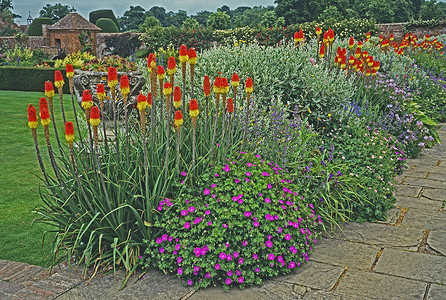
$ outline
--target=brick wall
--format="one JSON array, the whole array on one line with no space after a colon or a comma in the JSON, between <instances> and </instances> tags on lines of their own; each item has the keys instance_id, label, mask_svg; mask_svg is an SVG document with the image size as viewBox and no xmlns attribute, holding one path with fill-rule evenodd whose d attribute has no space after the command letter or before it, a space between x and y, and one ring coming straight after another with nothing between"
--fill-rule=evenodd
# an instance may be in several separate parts
<instances>
[{"instance_id":1,"label":"brick wall","mask_svg":"<svg viewBox=\"0 0 446 300\"><path fill-rule=\"evenodd\" d=\"M395 40L397 43L401 42L405 33L403 30L403 26L408 23L389 23L387 24L378 24L379 30L379 34L382 34L384 38L388 38L392 32L394 34ZM435 36L443 34L446 34L446 25L441 25L434 27L416 27L412 32L417 35L419 40L427 34L431 36Z\"/></svg>"}]
</instances>

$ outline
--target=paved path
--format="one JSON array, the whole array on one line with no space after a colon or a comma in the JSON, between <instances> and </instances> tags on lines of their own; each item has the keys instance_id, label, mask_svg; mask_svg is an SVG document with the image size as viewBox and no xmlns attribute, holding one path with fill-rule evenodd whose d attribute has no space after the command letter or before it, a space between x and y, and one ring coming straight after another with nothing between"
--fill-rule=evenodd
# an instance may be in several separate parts
<instances>
[{"instance_id":1,"label":"paved path","mask_svg":"<svg viewBox=\"0 0 446 300\"><path fill-rule=\"evenodd\" d=\"M44 268L0 260L0 299L56 299L60 300L83 299L210 299L214 300L247 299L386 299L411 299L446 300L446 142L431 149L426 149L424 158L408 160L409 169L396 179L396 201L395 208L389 212L387 221L378 223L348 223L343 225L343 232L336 235L328 235L321 239L311 257L311 261L297 272L265 281L263 285L242 290L235 288L226 293L219 287L197 291L183 286L177 278L171 278L157 271L151 271L142 279L134 283L130 281L126 288L119 292L123 276L121 271L116 277L112 274L94 278L87 286L78 273L73 273L70 277L65 267L50 276L45 275ZM446 124L442 124L442 129L439 133L441 141L446 141Z\"/></svg>"}]
</instances>

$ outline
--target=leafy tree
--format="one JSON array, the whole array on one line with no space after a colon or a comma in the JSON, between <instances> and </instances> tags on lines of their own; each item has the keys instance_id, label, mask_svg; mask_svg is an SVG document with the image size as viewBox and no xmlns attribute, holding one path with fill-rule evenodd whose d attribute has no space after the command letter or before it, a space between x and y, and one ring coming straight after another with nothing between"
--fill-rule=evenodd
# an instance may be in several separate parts
<instances>
[{"instance_id":1,"label":"leafy tree","mask_svg":"<svg viewBox=\"0 0 446 300\"><path fill-rule=\"evenodd\" d=\"M130 9L124 12L123 16L118 18L119 23L122 30L122 31L135 30L144 22L149 13L143 8L140 6L130 6Z\"/></svg>"},{"instance_id":2,"label":"leafy tree","mask_svg":"<svg viewBox=\"0 0 446 300\"><path fill-rule=\"evenodd\" d=\"M444 18L444 12L435 0L431 0L429 1L425 1L421 6L420 12L419 15L420 19L425 20L440 19Z\"/></svg>"},{"instance_id":3,"label":"leafy tree","mask_svg":"<svg viewBox=\"0 0 446 300\"><path fill-rule=\"evenodd\" d=\"M213 29L228 29L230 24L230 16L223 12L219 11L218 11L214 13L211 13L209 17L208 16L207 26Z\"/></svg>"},{"instance_id":4,"label":"leafy tree","mask_svg":"<svg viewBox=\"0 0 446 300\"><path fill-rule=\"evenodd\" d=\"M148 16L143 23L139 25L138 30L140 32L146 32L148 29L161 26L161 24L159 20L153 16Z\"/></svg>"},{"instance_id":5,"label":"leafy tree","mask_svg":"<svg viewBox=\"0 0 446 300\"><path fill-rule=\"evenodd\" d=\"M392 23L394 19L394 14L393 7L392 3L387 0L373 0L369 2L368 10L366 13L366 17L375 19L377 23Z\"/></svg>"},{"instance_id":6,"label":"leafy tree","mask_svg":"<svg viewBox=\"0 0 446 300\"><path fill-rule=\"evenodd\" d=\"M12 19L17 18L21 18L21 16L13 13L12 12L13 7L12 2L11 0L1 0L0 3L0 16L4 18L6 17L10 17Z\"/></svg>"},{"instance_id":7,"label":"leafy tree","mask_svg":"<svg viewBox=\"0 0 446 300\"><path fill-rule=\"evenodd\" d=\"M277 18L274 12L275 11L269 11L264 14L261 23L260 21L260 25L261 25L264 27L270 28L275 26L275 21L276 23Z\"/></svg>"},{"instance_id":8,"label":"leafy tree","mask_svg":"<svg viewBox=\"0 0 446 300\"><path fill-rule=\"evenodd\" d=\"M414 15L413 11L411 6L412 4L410 0L393 0L392 3L394 14L393 22L406 22L412 19Z\"/></svg>"},{"instance_id":9,"label":"leafy tree","mask_svg":"<svg viewBox=\"0 0 446 300\"><path fill-rule=\"evenodd\" d=\"M197 21L200 25L205 26L207 25L207 21L209 16L211 13L211 12L204 10L197 12L196 15L190 17Z\"/></svg>"},{"instance_id":10,"label":"leafy tree","mask_svg":"<svg viewBox=\"0 0 446 300\"><path fill-rule=\"evenodd\" d=\"M59 3L52 5L47 3L39 13L40 17L45 17L49 18L55 22L56 22L64 17L71 12L77 11L76 10L73 5L71 8L67 5L63 5L60 3Z\"/></svg>"},{"instance_id":11,"label":"leafy tree","mask_svg":"<svg viewBox=\"0 0 446 300\"><path fill-rule=\"evenodd\" d=\"M154 16L156 18L160 21L163 26L165 26L164 23L166 16L167 16L166 11L163 7L155 6L148 11L150 15Z\"/></svg>"},{"instance_id":12,"label":"leafy tree","mask_svg":"<svg viewBox=\"0 0 446 300\"><path fill-rule=\"evenodd\" d=\"M424 0L410 0L410 6L412 10L412 12L414 19L418 19L422 4L426 1Z\"/></svg>"},{"instance_id":13,"label":"leafy tree","mask_svg":"<svg viewBox=\"0 0 446 300\"><path fill-rule=\"evenodd\" d=\"M281 28L285 27L285 19L282 17L278 17L280 18L277 18L274 26L277 28Z\"/></svg>"},{"instance_id":14,"label":"leafy tree","mask_svg":"<svg viewBox=\"0 0 446 300\"><path fill-rule=\"evenodd\" d=\"M189 29L196 29L200 27L200 25L197 20L196 20L192 18L188 18L183 22L182 27Z\"/></svg>"},{"instance_id":15,"label":"leafy tree","mask_svg":"<svg viewBox=\"0 0 446 300\"><path fill-rule=\"evenodd\" d=\"M319 16L319 21L323 21L327 20L332 19L336 21L340 21L344 19L344 15L340 12L336 6L331 5L326 8L323 11Z\"/></svg>"},{"instance_id":16,"label":"leafy tree","mask_svg":"<svg viewBox=\"0 0 446 300\"><path fill-rule=\"evenodd\" d=\"M316 20L317 18L326 6L326 3L323 1L309 0L275 0L276 5L275 12L278 17L284 17L286 25L288 25L310 21Z\"/></svg>"}]
</instances>

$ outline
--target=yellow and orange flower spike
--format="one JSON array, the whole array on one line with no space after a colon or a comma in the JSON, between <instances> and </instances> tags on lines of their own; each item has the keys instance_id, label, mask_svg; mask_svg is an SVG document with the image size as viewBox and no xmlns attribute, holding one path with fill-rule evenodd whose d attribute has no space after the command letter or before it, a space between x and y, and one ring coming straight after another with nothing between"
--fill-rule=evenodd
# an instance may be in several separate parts
<instances>
[{"instance_id":1,"label":"yellow and orange flower spike","mask_svg":"<svg viewBox=\"0 0 446 300\"><path fill-rule=\"evenodd\" d=\"M360 41L358 41L357 48L362 49L363 43Z\"/></svg>"},{"instance_id":2,"label":"yellow and orange flower spike","mask_svg":"<svg viewBox=\"0 0 446 300\"><path fill-rule=\"evenodd\" d=\"M55 86L59 88L61 88L64 84L63 76L62 75L60 70L56 70L55 73Z\"/></svg>"},{"instance_id":3,"label":"yellow and orange flower spike","mask_svg":"<svg viewBox=\"0 0 446 300\"><path fill-rule=\"evenodd\" d=\"M151 73L154 68L156 68L156 55L152 53L150 53L148 59L148 69L150 73Z\"/></svg>"},{"instance_id":4,"label":"yellow and orange flower spike","mask_svg":"<svg viewBox=\"0 0 446 300\"><path fill-rule=\"evenodd\" d=\"M430 35L428 34L425 35L425 40L428 41L429 41L430 37Z\"/></svg>"},{"instance_id":5,"label":"yellow and orange flower spike","mask_svg":"<svg viewBox=\"0 0 446 300\"><path fill-rule=\"evenodd\" d=\"M372 77L373 76L376 76L377 72L374 68L371 72Z\"/></svg>"},{"instance_id":6,"label":"yellow and orange flower spike","mask_svg":"<svg viewBox=\"0 0 446 300\"><path fill-rule=\"evenodd\" d=\"M99 110L97 106L93 106L91 109L90 120L90 124L94 127L95 127L99 126L100 122L100 114Z\"/></svg>"},{"instance_id":7,"label":"yellow and orange flower spike","mask_svg":"<svg viewBox=\"0 0 446 300\"><path fill-rule=\"evenodd\" d=\"M317 25L316 32L317 37L319 37L320 36L322 31L320 27L318 26Z\"/></svg>"},{"instance_id":8,"label":"yellow and orange flower spike","mask_svg":"<svg viewBox=\"0 0 446 300\"><path fill-rule=\"evenodd\" d=\"M164 84L163 93L166 96L170 96L171 93L172 95L172 87L171 83L167 82Z\"/></svg>"},{"instance_id":9,"label":"yellow and orange flower spike","mask_svg":"<svg viewBox=\"0 0 446 300\"><path fill-rule=\"evenodd\" d=\"M174 108L178 110L181 106L182 102L181 101L181 91L179 86L177 86L174 88L173 101Z\"/></svg>"},{"instance_id":10,"label":"yellow and orange flower spike","mask_svg":"<svg viewBox=\"0 0 446 300\"><path fill-rule=\"evenodd\" d=\"M234 72L232 77L231 84L232 87L238 87L240 82L238 74L237 74Z\"/></svg>"},{"instance_id":11,"label":"yellow and orange flower spike","mask_svg":"<svg viewBox=\"0 0 446 300\"><path fill-rule=\"evenodd\" d=\"M116 68L112 66L109 66L108 73L108 86L113 89L117 86L118 83L117 74Z\"/></svg>"},{"instance_id":12,"label":"yellow and orange flower spike","mask_svg":"<svg viewBox=\"0 0 446 300\"><path fill-rule=\"evenodd\" d=\"M330 44L330 47L333 43L334 39L334 32L330 27L328 30L328 40Z\"/></svg>"},{"instance_id":13,"label":"yellow and orange flower spike","mask_svg":"<svg viewBox=\"0 0 446 300\"><path fill-rule=\"evenodd\" d=\"M193 119L198 117L199 113L198 104L196 99L191 99L189 105L189 114Z\"/></svg>"},{"instance_id":14,"label":"yellow and orange flower spike","mask_svg":"<svg viewBox=\"0 0 446 300\"><path fill-rule=\"evenodd\" d=\"M105 89L104 85L100 83L98 84L97 85L97 96L99 100L104 100L106 96Z\"/></svg>"},{"instance_id":15,"label":"yellow and orange flower spike","mask_svg":"<svg viewBox=\"0 0 446 300\"><path fill-rule=\"evenodd\" d=\"M139 94L137 97L137 109L141 112L145 111L146 107L147 109L148 104L146 96L143 94Z\"/></svg>"},{"instance_id":16,"label":"yellow and orange flower spike","mask_svg":"<svg viewBox=\"0 0 446 300\"><path fill-rule=\"evenodd\" d=\"M373 69L376 71L378 71L380 67L380 65L379 61L375 61L373 65Z\"/></svg>"},{"instance_id":17,"label":"yellow and orange flower spike","mask_svg":"<svg viewBox=\"0 0 446 300\"><path fill-rule=\"evenodd\" d=\"M248 77L247 77L245 85L245 91L247 94L251 94L253 91L253 82L252 78Z\"/></svg>"},{"instance_id":18,"label":"yellow and orange flower spike","mask_svg":"<svg viewBox=\"0 0 446 300\"><path fill-rule=\"evenodd\" d=\"M349 61L349 66L353 66L355 62L355 59L353 55L350 55L349 59L348 63Z\"/></svg>"},{"instance_id":19,"label":"yellow and orange flower spike","mask_svg":"<svg viewBox=\"0 0 446 300\"><path fill-rule=\"evenodd\" d=\"M361 55L361 50L358 46L356 49L355 56L356 59L359 59ZM358 43L359 45L359 42Z\"/></svg>"},{"instance_id":20,"label":"yellow and orange flower spike","mask_svg":"<svg viewBox=\"0 0 446 300\"><path fill-rule=\"evenodd\" d=\"M48 104L46 99L45 97L41 97L39 103L39 112L42 126L48 126L51 122L48 108Z\"/></svg>"},{"instance_id":21,"label":"yellow and orange flower spike","mask_svg":"<svg viewBox=\"0 0 446 300\"><path fill-rule=\"evenodd\" d=\"M186 45L185 46L184 44L180 46L179 55L179 59L181 63L186 63L188 60L188 53Z\"/></svg>"},{"instance_id":22,"label":"yellow and orange flower spike","mask_svg":"<svg viewBox=\"0 0 446 300\"><path fill-rule=\"evenodd\" d=\"M344 55L341 59L340 63L340 67L341 69L345 69L346 67L346 58Z\"/></svg>"},{"instance_id":23,"label":"yellow and orange flower spike","mask_svg":"<svg viewBox=\"0 0 446 300\"><path fill-rule=\"evenodd\" d=\"M355 41L354 43L354 38L352 37L350 37L349 41L349 45L350 51L351 53L353 46L354 48Z\"/></svg>"},{"instance_id":24,"label":"yellow and orange flower spike","mask_svg":"<svg viewBox=\"0 0 446 300\"><path fill-rule=\"evenodd\" d=\"M92 97L90 91L91 90L84 90L83 92L81 105L84 110L89 110L93 106Z\"/></svg>"},{"instance_id":25,"label":"yellow and orange flower spike","mask_svg":"<svg viewBox=\"0 0 446 300\"><path fill-rule=\"evenodd\" d=\"M231 113L229 114L233 113L234 109L233 100L232 98L228 98L227 101L227 109L228 113Z\"/></svg>"},{"instance_id":26,"label":"yellow and orange flower spike","mask_svg":"<svg viewBox=\"0 0 446 300\"><path fill-rule=\"evenodd\" d=\"M37 128L38 124L37 115L35 107L34 108L33 104L29 104L28 111L28 126L32 129L33 129Z\"/></svg>"},{"instance_id":27,"label":"yellow and orange flower spike","mask_svg":"<svg viewBox=\"0 0 446 300\"><path fill-rule=\"evenodd\" d=\"M197 57L196 52L194 48L190 48L188 51L188 63L191 65L195 65L197 62Z\"/></svg>"},{"instance_id":28,"label":"yellow and orange flower spike","mask_svg":"<svg viewBox=\"0 0 446 300\"><path fill-rule=\"evenodd\" d=\"M382 44L383 38L383 37L381 33L379 36L379 40Z\"/></svg>"},{"instance_id":29,"label":"yellow and orange flower spike","mask_svg":"<svg viewBox=\"0 0 446 300\"><path fill-rule=\"evenodd\" d=\"M322 59L324 58L325 54L325 50L324 43L322 43L322 44L319 51L319 58Z\"/></svg>"},{"instance_id":30,"label":"yellow and orange flower spike","mask_svg":"<svg viewBox=\"0 0 446 300\"><path fill-rule=\"evenodd\" d=\"M327 46L328 46L329 39L327 30L325 33L324 31L323 40L323 44Z\"/></svg>"},{"instance_id":31,"label":"yellow and orange flower spike","mask_svg":"<svg viewBox=\"0 0 446 300\"><path fill-rule=\"evenodd\" d=\"M53 85L51 81L46 81L45 84L45 96L49 97L50 98L54 97L54 89Z\"/></svg>"},{"instance_id":32,"label":"yellow and orange flower spike","mask_svg":"<svg viewBox=\"0 0 446 300\"><path fill-rule=\"evenodd\" d=\"M177 129L179 129L184 122L182 114L180 110L177 110L175 113L175 115L174 124Z\"/></svg>"},{"instance_id":33,"label":"yellow and orange flower spike","mask_svg":"<svg viewBox=\"0 0 446 300\"><path fill-rule=\"evenodd\" d=\"M366 40L364 41L368 42L369 40L371 35L370 32L367 32L366 36Z\"/></svg>"},{"instance_id":34,"label":"yellow and orange flower spike","mask_svg":"<svg viewBox=\"0 0 446 300\"><path fill-rule=\"evenodd\" d=\"M69 121L65 123L65 137L71 149L74 139L75 139L73 122Z\"/></svg>"},{"instance_id":35,"label":"yellow and orange flower spike","mask_svg":"<svg viewBox=\"0 0 446 300\"><path fill-rule=\"evenodd\" d=\"M390 42L393 42L394 39L394 35L392 34L391 33L389 38Z\"/></svg>"},{"instance_id":36,"label":"yellow and orange flower spike","mask_svg":"<svg viewBox=\"0 0 446 300\"><path fill-rule=\"evenodd\" d=\"M159 65L157 67L157 76L159 80L164 80L165 76L165 71L163 66Z\"/></svg>"},{"instance_id":37,"label":"yellow and orange flower spike","mask_svg":"<svg viewBox=\"0 0 446 300\"><path fill-rule=\"evenodd\" d=\"M71 64L67 64L66 67L66 76L67 78L71 78L74 77L74 73L73 66Z\"/></svg>"},{"instance_id":38,"label":"yellow and orange flower spike","mask_svg":"<svg viewBox=\"0 0 446 300\"><path fill-rule=\"evenodd\" d=\"M219 76L217 76L214 82L214 93L217 94L221 94L222 92L222 78Z\"/></svg>"},{"instance_id":39,"label":"yellow and orange flower spike","mask_svg":"<svg viewBox=\"0 0 446 300\"><path fill-rule=\"evenodd\" d=\"M372 70L368 69L366 71L366 75L368 78L371 74L371 71Z\"/></svg>"},{"instance_id":40,"label":"yellow and orange flower spike","mask_svg":"<svg viewBox=\"0 0 446 300\"><path fill-rule=\"evenodd\" d=\"M149 92L147 98L147 102L149 109L152 109L152 96L151 92Z\"/></svg>"},{"instance_id":41,"label":"yellow and orange flower spike","mask_svg":"<svg viewBox=\"0 0 446 300\"><path fill-rule=\"evenodd\" d=\"M176 66L176 64L175 57L171 56L168 58L168 62L167 71L170 76L171 76L175 74L177 69Z\"/></svg>"},{"instance_id":42,"label":"yellow and orange flower spike","mask_svg":"<svg viewBox=\"0 0 446 300\"><path fill-rule=\"evenodd\" d=\"M122 75L120 81L120 87L121 93L123 96L127 96L129 94L130 90L128 75Z\"/></svg>"},{"instance_id":43,"label":"yellow and orange flower spike","mask_svg":"<svg viewBox=\"0 0 446 300\"><path fill-rule=\"evenodd\" d=\"M208 75L205 75L203 85L203 90L206 97L210 97L209 96L211 92L210 85L210 80Z\"/></svg>"}]
</instances>

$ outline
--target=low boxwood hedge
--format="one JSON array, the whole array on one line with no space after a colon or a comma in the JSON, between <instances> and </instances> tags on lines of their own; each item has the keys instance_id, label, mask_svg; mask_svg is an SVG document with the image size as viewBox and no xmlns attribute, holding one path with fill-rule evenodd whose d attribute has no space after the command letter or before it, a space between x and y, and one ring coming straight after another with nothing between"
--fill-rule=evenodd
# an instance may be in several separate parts
<instances>
[{"instance_id":1,"label":"low boxwood hedge","mask_svg":"<svg viewBox=\"0 0 446 300\"><path fill-rule=\"evenodd\" d=\"M54 82L54 72L57 70L61 70L64 77L64 81L65 83L63 87L64 93L69 93L69 89L68 80L65 75L65 69L51 68L20 67L14 66L2 66L0 69L0 90L30 91L44 92L45 81L49 80ZM57 94L57 87L56 92Z\"/></svg>"}]
</instances>

